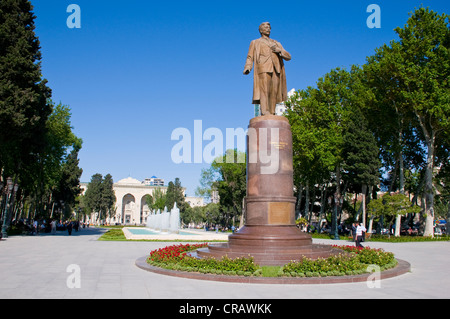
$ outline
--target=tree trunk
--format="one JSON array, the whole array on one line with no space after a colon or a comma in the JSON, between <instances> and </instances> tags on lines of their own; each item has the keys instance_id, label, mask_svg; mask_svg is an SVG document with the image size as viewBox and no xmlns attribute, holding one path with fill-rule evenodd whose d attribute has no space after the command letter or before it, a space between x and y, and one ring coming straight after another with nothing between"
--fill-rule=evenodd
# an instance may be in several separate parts
<instances>
[{"instance_id":1,"label":"tree trunk","mask_svg":"<svg viewBox=\"0 0 450 319\"><path fill-rule=\"evenodd\" d=\"M303 215L306 219L309 213L309 199L309 179L306 183L305 196L305 204L304 213Z\"/></svg>"},{"instance_id":2,"label":"tree trunk","mask_svg":"<svg viewBox=\"0 0 450 319\"><path fill-rule=\"evenodd\" d=\"M399 163L399 192L404 195L405 191L404 186L404 164L402 151L400 149L398 161ZM395 231L394 236L396 237L400 237L401 227L401 221L402 215L398 214L397 214L396 218L395 227ZM399 136L400 142L402 139L401 132L400 131Z\"/></svg>"},{"instance_id":3,"label":"tree trunk","mask_svg":"<svg viewBox=\"0 0 450 319\"><path fill-rule=\"evenodd\" d=\"M366 201L367 185L363 185L362 188L362 220L362 224L365 228L366 224Z\"/></svg>"},{"instance_id":4,"label":"tree trunk","mask_svg":"<svg viewBox=\"0 0 450 319\"><path fill-rule=\"evenodd\" d=\"M314 185L313 186L313 192L312 194L310 208L308 221L309 225L311 224L312 216L313 216L314 206L316 191L316 189Z\"/></svg>"},{"instance_id":5,"label":"tree trunk","mask_svg":"<svg viewBox=\"0 0 450 319\"><path fill-rule=\"evenodd\" d=\"M371 234L373 229L373 223L374 217L372 216L369 221L369 224L367 232L369 234Z\"/></svg>"},{"instance_id":6,"label":"tree trunk","mask_svg":"<svg viewBox=\"0 0 450 319\"><path fill-rule=\"evenodd\" d=\"M395 237L399 237L400 235L401 223L401 219L402 215L397 213L396 218L395 225L396 223L394 235Z\"/></svg>"},{"instance_id":7,"label":"tree trunk","mask_svg":"<svg viewBox=\"0 0 450 319\"><path fill-rule=\"evenodd\" d=\"M321 227L321 223L323 216L327 199L327 184L324 184L322 188L321 195L321 204L318 223L318 228L317 232L320 233Z\"/></svg>"},{"instance_id":8,"label":"tree trunk","mask_svg":"<svg viewBox=\"0 0 450 319\"><path fill-rule=\"evenodd\" d=\"M304 185L300 184L298 189L297 192L297 197L295 211L295 219L298 219L301 215L301 210L302 198L303 186Z\"/></svg>"},{"instance_id":9,"label":"tree trunk","mask_svg":"<svg viewBox=\"0 0 450 319\"><path fill-rule=\"evenodd\" d=\"M399 158L399 191L401 194L405 194L404 175L404 168L403 153L404 152L400 151Z\"/></svg>"},{"instance_id":10,"label":"tree trunk","mask_svg":"<svg viewBox=\"0 0 450 319\"><path fill-rule=\"evenodd\" d=\"M447 217L447 221L446 234L448 235L450 232L449 228L450 226L450 202L449 200L448 205Z\"/></svg>"},{"instance_id":11,"label":"tree trunk","mask_svg":"<svg viewBox=\"0 0 450 319\"><path fill-rule=\"evenodd\" d=\"M333 239L341 239L339 238L338 229L338 215L340 208L340 200L341 196L340 191L340 182L341 178L340 165L338 164L336 168L336 189L334 198L335 204L333 211L331 232L333 236Z\"/></svg>"},{"instance_id":12,"label":"tree trunk","mask_svg":"<svg viewBox=\"0 0 450 319\"><path fill-rule=\"evenodd\" d=\"M388 192L390 193L394 190L393 189L395 182L397 174L397 168L399 164L398 161L397 161L395 165L392 178L391 182L389 186Z\"/></svg>"},{"instance_id":13,"label":"tree trunk","mask_svg":"<svg viewBox=\"0 0 450 319\"><path fill-rule=\"evenodd\" d=\"M424 134L427 146L427 162L425 174L425 185L424 189L425 193L425 225L424 236L434 237L434 207L433 180L434 159L435 147L435 137L436 132L431 128L431 131L428 131L423 118L417 114L416 114Z\"/></svg>"}]
</instances>

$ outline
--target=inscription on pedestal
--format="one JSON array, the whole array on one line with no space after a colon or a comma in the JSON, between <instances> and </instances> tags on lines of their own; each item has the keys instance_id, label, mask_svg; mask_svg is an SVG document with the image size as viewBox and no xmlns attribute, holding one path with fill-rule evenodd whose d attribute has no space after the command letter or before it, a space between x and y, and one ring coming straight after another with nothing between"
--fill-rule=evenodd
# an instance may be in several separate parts
<instances>
[{"instance_id":1,"label":"inscription on pedestal","mask_svg":"<svg viewBox=\"0 0 450 319\"><path fill-rule=\"evenodd\" d=\"M284 150L288 144L289 143L283 142L270 142L271 145L275 148L279 150Z\"/></svg>"},{"instance_id":2,"label":"inscription on pedestal","mask_svg":"<svg viewBox=\"0 0 450 319\"><path fill-rule=\"evenodd\" d=\"M268 217L268 223L271 225L284 225L291 224L290 216L291 214L292 209L294 208L292 203L284 202L271 202L270 204L269 202Z\"/></svg>"}]
</instances>

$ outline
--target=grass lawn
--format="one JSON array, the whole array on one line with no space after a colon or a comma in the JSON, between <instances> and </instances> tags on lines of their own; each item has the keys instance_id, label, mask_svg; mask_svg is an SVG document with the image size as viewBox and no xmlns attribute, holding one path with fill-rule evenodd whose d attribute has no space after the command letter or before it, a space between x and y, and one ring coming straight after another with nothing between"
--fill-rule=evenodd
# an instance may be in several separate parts
<instances>
[{"instance_id":1,"label":"grass lawn","mask_svg":"<svg viewBox=\"0 0 450 319\"><path fill-rule=\"evenodd\" d=\"M400 237L381 235L373 235L368 239L366 239L366 242L411 242L434 241L450 241L450 235L436 236L434 238L419 236L400 236ZM111 226L104 228L108 228L108 232L107 232L99 238L99 240L110 241L128 241L123 233L122 228L125 226ZM311 234L312 238L331 239L330 235L326 234ZM344 240L346 239L350 239L350 237L344 236L339 237ZM160 241L158 240L139 240L142 241Z\"/></svg>"},{"instance_id":2,"label":"grass lawn","mask_svg":"<svg viewBox=\"0 0 450 319\"><path fill-rule=\"evenodd\" d=\"M123 227L113 227L115 228L110 228L107 232L100 237L99 240L106 241L127 241L127 239L124 234L122 230Z\"/></svg>"},{"instance_id":3,"label":"grass lawn","mask_svg":"<svg viewBox=\"0 0 450 319\"><path fill-rule=\"evenodd\" d=\"M98 239L98 240L105 241L131 241L162 242L166 242L169 240L150 239L127 239L122 230L123 226L112 226L110 227L104 226L101 227L105 228L109 230ZM170 240L172 242L205 242L205 240L192 240L179 239L175 240ZM208 240L207 242L225 242L227 241L221 240Z\"/></svg>"}]
</instances>

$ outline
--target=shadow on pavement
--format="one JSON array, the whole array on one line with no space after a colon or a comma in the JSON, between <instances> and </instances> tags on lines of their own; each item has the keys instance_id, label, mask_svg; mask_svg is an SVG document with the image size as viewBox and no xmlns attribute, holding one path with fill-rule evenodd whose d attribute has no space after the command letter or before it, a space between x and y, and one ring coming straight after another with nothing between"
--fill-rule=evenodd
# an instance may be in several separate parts
<instances>
[{"instance_id":1,"label":"shadow on pavement","mask_svg":"<svg viewBox=\"0 0 450 319\"><path fill-rule=\"evenodd\" d=\"M101 236L109 230L106 228L102 228L92 227L92 226L88 228L82 228L77 231L73 229L70 235L69 234L68 230L57 230L55 234L49 233L41 232L36 235L15 235L17 236L28 237L46 237L48 236L53 237L64 236L71 236L75 237L80 236L93 236L97 235ZM11 236L11 237L15 237L15 236Z\"/></svg>"}]
</instances>

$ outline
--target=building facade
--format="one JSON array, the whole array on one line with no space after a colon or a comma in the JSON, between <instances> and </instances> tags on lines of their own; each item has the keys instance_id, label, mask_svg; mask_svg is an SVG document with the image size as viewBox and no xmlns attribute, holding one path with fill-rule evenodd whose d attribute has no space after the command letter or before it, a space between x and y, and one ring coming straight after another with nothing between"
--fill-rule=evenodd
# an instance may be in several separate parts
<instances>
[{"instance_id":1,"label":"building facade","mask_svg":"<svg viewBox=\"0 0 450 319\"><path fill-rule=\"evenodd\" d=\"M148 195L153 196L156 189L161 189L162 193L167 193L167 186L164 186L164 180L152 177L154 184L149 182L150 179L146 179L142 182L131 177L129 177L112 184L116 199L114 213L105 219L103 215L101 221L98 220L98 213L92 213L87 222L92 224L103 223L112 225L116 224L127 225L146 225L150 210L146 202L146 196ZM204 205L203 198L191 197L185 197L187 202L191 205L191 207ZM84 193L88 187L88 183L81 183L81 187ZM183 193L185 196L185 189L183 189Z\"/></svg>"},{"instance_id":2,"label":"building facade","mask_svg":"<svg viewBox=\"0 0 450 319\"><path fill-rule=\"evenodd\" d=\"M152 178L146 178L143 182L144 185L149 186L164 186L164 179L158 178L155 176L150 177Z\"/></svg>"}]
</instances>

